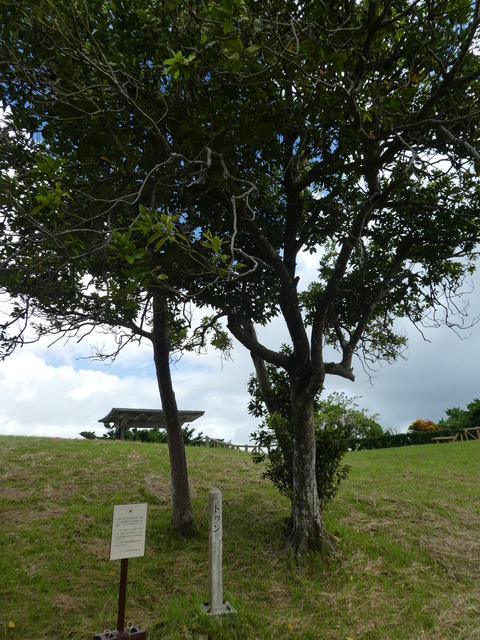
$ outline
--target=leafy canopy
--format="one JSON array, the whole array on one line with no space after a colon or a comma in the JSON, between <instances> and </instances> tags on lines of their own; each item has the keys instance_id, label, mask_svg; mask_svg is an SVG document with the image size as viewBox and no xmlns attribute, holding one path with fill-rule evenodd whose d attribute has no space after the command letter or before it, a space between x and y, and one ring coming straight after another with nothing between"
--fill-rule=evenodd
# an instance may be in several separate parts
<instances>
[{"instance_id":1,"label":"leafy canopy","mask_svg":"<svg viewBox=\"0 0 480 640\"><path fill-rule=\"evenodd\" d=\"M174 55L166 60L166 77L182 94L179 121L189 137L180 141L183 154L192 156L208 146L210 163L207 181L217 228L247 256L246 263L262 272L265 288L239 282L232 301L232 288L214 290L208 301L225 310L235 308L229 325L240 342L288 369L289 361L260 347L249 336L241 316L263 323L274 313L283 313L296 355L304 349L304 363L311 356L320 370L352 378L352 354L357 353L367 361L394 360L406 345L404 336L395 332L392 320L403 315L415 322L454 323L451 311L463 311L455 295L474 266L479 230L478 141L478 4L460 0L453 2L310 2L264 3L236 2L190 3L171 39ZM318 256L318 279L307 289L298 281L297 258L302 250ZM337 364L323 362L322 343L332 344L342 354ZM310 351L304 324L312 326L314 332Z\"/></svg>"},{"instance_id":2,"label":"leafy canopy","mask_svg":"<svg viewBox=\"0 0 480 640\"><path fill-rule=\"evenodd\" d=\"M309 347L303 319L315 329L315 362L324 360L317 347L325 341L340 351L340 360L325 371L353 378L351 361L354 352L369 360L396 358L406 342L392 327L393 318L406 315L414 322L451 320L449 313L439 316L471 268L478 235L478 60L477 49L478 5L464 0L431 2L268 2L139 2L129 5L97 0L88 3L40 0L18 3L2 1L2 79L0 100L10 108L2 141L1 167L5 286L19 302L13 314L22 320L35 307L50 327L64 328L55 300L64 300L70 324L79 308L83 317L131 328L144 312L147 288L166 286L231 314L231 329L241 342L287 367L288 361L253 344L244 331L242 315L262 323L282 312L297 354ZM318 280L308 288L297 280L296 259L302 250L318 256ZM246 279L229 278L233 267L248 274Z\"/></svg>"},{"instance_id":3,"label":"leafy canopy","mask_svg":"<svg viewBox=\"0 0 480 640\"><path fill-rule=\"evenodd\" d=\"M191 207L188 226L184 210L176 202L182 191L184 182L194 180L202 165L173 152L171 145L169 106L165 100L164 59L169 55L168 33L159 27L171 20L176 7L160 8L145 2L123 7L114 2L39 2L1 2L1 66L0 103L5 107L1 141L0 178L1 186L0 207L2 242L0 253L0 287L10 295L13 307L10 320L4 323L0 337L3 356L27 339L49 333L82 336L96 326L115 332L118 349L130 340L150 336L152 294L159 290L169 293L173 347L184 345L190 321L185 283L197 290L203 287L196 274L205 271L213 281L241 267L238 261L232 267L218 236L207 228L198 229L197 213ZM223 349L230 346L224 332L213 322L215 344ZM189 346L202 346L204 338L201 334Z\"/></svg>"}]
</instances>

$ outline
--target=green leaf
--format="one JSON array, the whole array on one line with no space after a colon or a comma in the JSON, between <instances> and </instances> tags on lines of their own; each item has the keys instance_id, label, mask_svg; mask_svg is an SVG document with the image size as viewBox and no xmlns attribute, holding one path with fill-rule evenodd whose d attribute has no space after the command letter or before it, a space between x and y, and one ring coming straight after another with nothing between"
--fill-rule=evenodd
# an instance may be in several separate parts
<instances>
[{"instance_id":1,"label":"green leaf","mask_svg":"<svg viewBox=\"0 0 480 640\"><path fill-rule=\"evenodd\" d=\"M137 249L133 254L129 255L126 256L126 259L129 264L133 264L135 262L144 258L146 253L144 249Z\"/></svg>"},{"instance_id":2,"label":"green leaf","mask_svg":"<svg viewBox=\"0 0 480 640\"><path fill-rule=\"evenodd\" d=\"M258 51L261 47L258 45L251 45L244 49L244 54L248 56L251 55L252 55Z\"/></svg>"}]
</instances>

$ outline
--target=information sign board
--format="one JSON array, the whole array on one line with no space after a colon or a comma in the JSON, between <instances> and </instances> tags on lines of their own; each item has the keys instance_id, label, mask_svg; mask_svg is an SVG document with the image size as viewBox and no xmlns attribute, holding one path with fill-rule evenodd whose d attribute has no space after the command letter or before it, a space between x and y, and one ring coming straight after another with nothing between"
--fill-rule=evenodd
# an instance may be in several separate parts
<instances>
[{"instance_id":1,"label":"information sign board","mask_svg":"<svg viewBox=\"0 0 480 640\"><path fill-rule=\"evenodd\" d=\"M143 556L145 548L146 521L147 513L147 503L140 504L130 504L114 505L114 510L111 539L110 552L110 560L120 560Z\"/></svg>"}]
</instances>

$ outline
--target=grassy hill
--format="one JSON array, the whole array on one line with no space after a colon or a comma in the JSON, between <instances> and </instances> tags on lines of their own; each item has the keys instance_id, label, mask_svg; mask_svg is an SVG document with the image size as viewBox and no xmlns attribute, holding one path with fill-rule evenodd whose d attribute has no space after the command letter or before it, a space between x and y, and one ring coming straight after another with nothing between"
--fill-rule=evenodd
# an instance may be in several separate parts
<instances>
[{"instance_id":1,"label":"grassy hill","mask_svg":"<svg viewBox=\"0 0 480 640\"><path fill-rule=\"evenodd\" d=\"M244 452L191 448L187 449L193 504L199 532L188 540L175 538L169 528L170 496L167 446L123 442L0 437L0 638L10 640L93 639L93 634L116 626L120 563L108 561L113 505L128 502L148 502L148 519L145 557L130 560L126 619L149 631L148 640L229 639L430 640L480 638L480 441L350 453L346 459L352 470L326 514L328 527L337 539L338 553L327 561L313 555L299 568L282 549L283 524L289 512L288 504L261 476L261 471ZM222 492L224 508L224 595L238 611L238 619L218 628L198 615L200 604L208 600L208 491L216 485Z\"/></svg>"}]
</instances>

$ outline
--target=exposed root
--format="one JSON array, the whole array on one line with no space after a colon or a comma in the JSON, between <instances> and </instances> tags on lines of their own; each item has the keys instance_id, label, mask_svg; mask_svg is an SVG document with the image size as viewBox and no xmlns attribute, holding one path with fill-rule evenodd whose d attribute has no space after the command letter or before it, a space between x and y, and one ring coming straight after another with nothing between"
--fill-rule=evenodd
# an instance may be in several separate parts
<instances>
[{"instance_id":1,"label":"exposed root","mask_svg":"<svg viewBox=\"0 0 480 640\"><path fill-rule=\"evenodd\" d=\"M193 517L193 513L190 517L185 517L181 519L175 520L172 518L171 524L174 532L178 535L185 538L193 536L196 534L196 529Z\"/></svg>"},{"instance_id":2,"label":"exposed root","mask_svg":"<svg viewBox=\"0 0 480 640\"><path fill-rule=\"evenodd\" d=\"M316 535L310 535L304 531L294 527L291 519L289 519L286 532L284 549L285 553L289 553L293 552L296 563L301 562L302 558L311 553L318 553L323 557L327 557L332 554L337 550L334 537L329 534L324 528L317 527L317 531Z\"/></svg>"}]
</instances>

